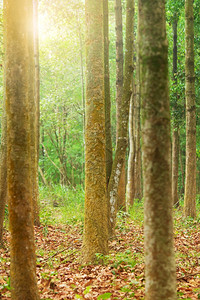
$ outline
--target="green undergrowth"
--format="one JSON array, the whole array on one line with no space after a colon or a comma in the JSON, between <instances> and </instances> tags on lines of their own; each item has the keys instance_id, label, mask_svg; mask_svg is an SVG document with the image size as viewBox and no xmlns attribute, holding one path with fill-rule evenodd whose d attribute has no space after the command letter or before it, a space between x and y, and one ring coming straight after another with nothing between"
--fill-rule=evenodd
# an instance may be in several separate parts
<instances>
[{"instance_id":1,"label":"green undergrowth","mask_svg":"<svg viewBox=\"0 0 200 300\"><path fill-rule=\"evenodd\" d=\"M82 187L78 187L74 189L60 185L56 185L50 187L40 186L39 193L40 191L40 213L41 223L45 225L74 224L81 222L83 222L84 214L84 192Z\"/></svg>"},{"instance_id":2,"label":"green undergrowth","mask_svg":"<svg viewBox=\"0 0 200 300\"><path fill-rule=\"evenodd\" d=\"M40 216L42 224L47 225L55 225L83 223L84 217L84 190L82 186L77 186L76 189L71 187L59 185L51 185L50 187L40 186L39 193L40 191ZM118 228L122 231L128 226L130 222L134 221L135 224L139 226L143 226L144 200L135 199L132 207L126 212L122 210L118 212L117 220L117 224ZM195 226L200 220L200 195L197 195L197 217L194 221L191 217L185 218L183 216L183 199L180 200L180 205L178 208L174 208L174 225L179 227L180 225L187 228L188 227Z\"/></svg>"}]
</instances>

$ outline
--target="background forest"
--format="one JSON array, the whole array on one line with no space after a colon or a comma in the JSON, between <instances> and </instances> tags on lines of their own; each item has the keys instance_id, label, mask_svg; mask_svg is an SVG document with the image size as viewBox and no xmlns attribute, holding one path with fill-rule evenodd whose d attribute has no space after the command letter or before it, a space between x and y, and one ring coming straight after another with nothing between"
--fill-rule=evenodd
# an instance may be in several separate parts
<instances>
[{"instance_id":1,"label":"background forest","mask_svg":"<svg viewBox=\"0 0 200 300\"><path fill-rule=\"evenodd\" d=\"M96 253L95 263L90 264L86 259L80 262L84 221L85 175L85 162L86 86L87 68L85 6L85 0L39 0L38 11L40 90L40 131L38 167L39 189L39 219L35 221L35 227L36 247L36 261L38 285L42 299L144 299L144 262L143 237L144 233L143 222L144 199L143 194L144 183L142 170L141 111L139 67L139 29L138 22L139 1L135 1L134 23L133 76L129 118L129 141L123 156L125 161L118 190L116 225L114 220L115 233L110 234L110 253ZM173 183L172 197L174 212L175 258L177 266L178 292L178 299L200 299L200 291L199 247L200 241L199 231L200 209L200 99L200 37L199 33L200 21L200 1L194 0L194 43L195 65L196 127L196 219L191 214L186 219L183 214L186 164L186 110L185 83L185 0L166 0L166 26L168 42L169 93L171 122L171 140ZM111 155L114 162L116 152L120 121L119 87L119 63L124 61L127 50L126 37L127 7L130 0L108 0L109 30L109 64L111 139ZM5 206L4 235L0 250L0 263L2 267L0 271L0 299L10 299L12 286L8 266L10 262L9 250L10 236L9 232L8 205ZM4 48L3 41L3 1L1 1L0 20L0 79L2 83L0 90L1 105L0 112L2 121L1 136L3 135L4 90L3 83ZM116 26L117 8L121 7L122 26L121 30L123 45L123 57L119 58L119 24ZM40 299L36 296L30 299ZM111 177L107 175L107 181Z\"/></svg>"},{"instance_id":2,"label":"background forest","mask_svg":"<svg viewBox=\"0 0 200 300\"><path fill-rule=\"evenodd\" d=\"M85 68L85 44L84 1L68 1L66 10L66 1L40 1L39 6L40 61L40 141L40 158L39 162L40 172L40 182L51 185L62 185L77 187L84 186L84 132L83 128L84 120L84 108L85 102L84 98L85 84L84 72ZM185 74L184 56L185 54L184 17L184 1L167 1L166 7L167 11L167 30L169 45L169 66L170 94L172 121L175 120L179 123L180 137L180 151L183 170L179 169L179 193L183 195L183 180L181 180L181 172L185 170ZM111 103L112 135L113 150L115 148L116 136L116 71L115 22L114 1L109 1L109 17L110 55L109 59L110 67ZM197 122L197 186L198 194L200 189L199 170L200 141L199 132L199 95L200 91L199 74L199 38L198 34L199 18L199 6L198 1L194 2L195 26L195 60L196 92L197 106L196 110ZM173 21L175 17L177 20L177 42L178 54L177 85L173 85ZM1 20L1 53L3 53L3 26ZM125 23L125 1L122 1L123 15ZM137 27L137 8L136 6L135 27L135 32ZM175 95L178 92L178 102L175 101ZM3 85L1 91L1 99L3 96ZM1 55L1 66L3 57ZM176 106L175 110L172 108Z\"/></svg>"}]
</instances>

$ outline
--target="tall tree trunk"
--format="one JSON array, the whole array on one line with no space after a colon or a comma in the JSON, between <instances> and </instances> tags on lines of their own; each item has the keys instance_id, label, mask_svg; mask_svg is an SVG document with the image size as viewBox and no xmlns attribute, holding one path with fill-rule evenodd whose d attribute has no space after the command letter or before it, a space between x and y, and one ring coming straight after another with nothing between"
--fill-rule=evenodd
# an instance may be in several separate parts
<instances>
[{"instance_id":1,"label":"tall tree trunk","mask_svg":"<svg viewBox=\"0 0 200 300\"><path fill-rule=\"evenodd\" d=\"M120 123L120 116L122 103L123 91L123 66L124 62L123 55L123 34L122 13L122 5L121 0L115 0L115 18L116 26L115 24L116 36L116 144L119 137ZM124 153L124 163L122 169L122 170L119 181L118 190L118 199L117 197L118 204L118 208L119 208L125 207L125 187L126 183L125 176L125 157L126 153Z\"/></svg>"},{"instance_id":2,"label":"tall tree trunk","mask_svg":"<svg viewBox=\"0 0 200 300\"><path fill-rule=\"evenodd\" d=\"M175 206L179 206L178 187L178 173L179 153L179 142L178 125L178 121L176 116L177 106L178 97L177 96L177 92L175 91L174 95L173 96L173 124L172 145L172 201ZM178 20L176 15L175 13L173 20L173 81L175 88L176 89L177 87L177 28Z\"/></svg>"},{"instance_id":3,"label":"tall tree trunk","mask_svg":"<svg viewBox=\"0 0 200 300\"><path fill-rule=\"evenodd\" d=\"M119 133L119 129L120 125L119 121L120 115L120 105L122 101L123 89L123 66L124 62L123 55L123 34L122 13L122 7L121 0L115 0L115 20L116 40L116 120L117 118L116 125L116 139L118 139Z\"/></svg>"},{"instance_id":4,"label":"tall tree trunk","mask_svg":"<svg viewBox=\"0 0 200 300\"><path fill-rule=\"evenodd\" d=\"M84 69L83 50L83 41L82 37L81 26L80 21L78 16L77 21L77 25L79 38L80 56L80 62L81 78L81 82L82 100L83 118L82 125L83 123L83 142L82 161L81 170L80 183L82 185L84 185L84 169L85 147L85 84L84 73Z\"/></svg>"},{"instance_id":5,"label":"tall tree trunk","mask_svg":"<svg viewBox=\"0 0 200 300\"><path fill-rule=\"evenodd\" d=\"M135 151L134 132L134 128L133 124L134 120L134 95L132 94L130 102L129 117L129 152L128 163L127 178L126 197L126 209L128 212L129 207L133 205L135 192L134 170L135 164L134 165L135 155Z\"/></svg>"},{"instance_id":6,"label":"tall tree trunk","mask_svg":"<svg viewBox=\"0 0 200 300\"><path fill-rule=\"evenodd\" d=\"M105 144L105 116L104 93L104 84L103 33L103 0L85 0L86 20L86 118L85 139L86 143L85 166L85 210L84 233L82 253L83 262L94 262L96 259L96 253L108 254L108 209L106 181Z\"/></svg>"},{"instance_id":7,"label":"tall tree trunk","mask_svg":"<svg viewBox=\"0 0 200 300\"><path fill-rule=\"evenodd\" d=\"M31 162L30 157L30 133L29 96L33 97L33 93L29 94L34 85L34 75L31 81L30 74L30 67L32 64L33 54L30 50L30 43L32 44L29 28L33 28L32 23L33 21L32 16L33 4L32 0L23 0L19 1L13 0L7 0L4 3L5 21L5 90L7 117L7 148L8 182L9 221L11 234L11 266L10 270L11 282L11 298L15 300L39 299L36 276L36 262L34 240L34 234L32 208L32 189L30 177L31 176L30 167Z\"/></svg>"},{"instance_id":8,"label":"tall tree trunk","mask_svg":"<svg viewBox=\"0 0 200 300\"><path fill-rule=\"evenodd\" d=\"M38 0L34 0L33 3L34 28L34 50L35 72L35 106L36 128L35 126L36 131L36 135L35 139L36 143L35 148L36 146L36 161L35 172L36 176L35 193L35 200L34 217L34 221L35 225L39 226L40 224L39 211L39 176L38 172L39 156L40 134L40 78L39 57L39 41L38 20Z\"/></svg>"},{"instance_id":9,"label":"tall tree trunk","mask_svg":"<svg viewBox=\"0 0 200 300\"><path fill-rule=\"evenodd\" d=\"M29 106L30 114L29 112L30 130L30 149L31 165L30 163L31 173L32 193L33 213L34 223L39 226L40 224L39 216L38 195L39 195L38 190L38 139L39 135L38 131L38 126L39 118L36 112L36 108L38 111L38 104L35 102L38 101L38 89L36 85L38 82L36 84L36 60L35 56L36 54L35 39L36 41L35 34L35 30L36 22L34 22L34 17L36 12L35 1L36 0L32 1L33 8L30 17L31 21L28 29L29 31L29 54L30 52L29 66L30 70L29 71L30 82L33 81L33 84L29 84Z\"/></svg>"},{"instance_id":10,"label":"tall tree trunk","mask_svg":"<svg viewBox=\"0 0 200 300\"><path fill-rule=\"evenodd\" d=\"M140 113L140 72L139 51L139 27L140 29L139 22L140 22L139 17L139 12L138 15L138 28L137 47L136 68L136 81L135 79L136 85L136 93L134 109L135 109L135 160L135 168L134 166L135 171L135 175L134 179L135 183L135 191L134 198L137 199L141 200L142 196L142 171L141 150L141 141L140 143L141 138L141 134ZM138 7L138 11L140 9L139 5Z\"/></svg>"},{"instance_id":11,"label":"tall tree trunk","mask_svg":"<svg viewBox=\"0 0 200 300\"><path fill-rule=\"evenodd\" d=\"M125 154L127 146L128 137L127 136L128 125L129 109L131 94L132 94L131 87L132 78L133 70L133 38L134 34L133 30L134 18L134 0L127 0L126 15L126 35L125 50L126 48L125 57L125 69L124 76L123 93L119 123L120 124L119 133L117 141L116 152L114 161L110 180L108 188L108 193L110 201L110 234L113 233L116 221L117 203L118 189L119 185L119 181L123 167L125 158Z\"/></svg>"},{"instance_id":12,"label":"tall tree trunk","mask_svg":"<svg viewBox=\"0 0 200 300\"><path fill-rule=\"evenodd\" d=\"M3 225L5 213L5 207L7 199L7 120L6 115L5 100L4 98L3 107L2 126L1 125L2 130L1 141L0 155L1 159L0 164L0 247L3 246Z\"/></svg>"},{"instance_id":13,"label":"tall tree trunk","mask_svg":"<svg viewBox=\"0 0 200 300\"><path fill-rule=\"evenodd\" d=\"M108 6L108 0L103 0L103 5L104 25L103 29L104 28L103 32L104 36L104 83L105 105L105 122L106 144L106 181L108 185L108 183L110 178L112 167L113 160L112 157L112 147L111 130L111 126L110 113L111 109L110 92L110 85L109 64L109 27Z\"/></svg>"},{"instance_id":14,"label":"tall tree trunk","mask_svg":"<svg viewBox=\"0 0 200 300\"><path fill-rule=\"evenodd\" d=\"M185 46L186 50L185 69L185 85L186 107L186 162L185 185L184 210L184 215L194 217L196 216L196 120L195 97L195 85L194 62L194 23L193 4L193 0L185 0Z\"/></svg>"},{"instance_id":15,"label":"tall tree trunk","mask_svg":"<svg viewBox=\"0 0 200 300\"><path fill-rule=\"evenodd\" d=\"M171 166L170 117L168 87L168 50L166 34L165 7L165 0L156 0L148 1L141 0L142 18L140 21L141 31L140 42L141 68L142 108L142 137L143 159L144 195L145 200L144 217L145 252L146 300L156 300L165 299L176 300L176 279L173 238L172 200L171 181Z\"/></svg>"},{"instance_id":16,"label":"tall tree trunk","mask_svg":"<svg viewBox=\"0 0 200 300\"><path fill-rule=\"evenodd\" d=\"M184 194L185 184L185 172L183 163L182 154L180 142L180 137L179 140L179 158L180 164L181 176L182 186L181 191L180 191L182 195ZM179 138L180 136L180 129L179 131Z\"/></svg>"},{"instance_id":17,"label":"tall tree trunk","mask_svg":"<svg viewBox=\"0 0 200 300\"><path fill-rule=\"evenodd\" d=\"M178 188L178 171L179 153L179 134L178 130L174 128L172 138L172 200L173 204L177 207L179 205Z\"/></svg>"}]
</instances>

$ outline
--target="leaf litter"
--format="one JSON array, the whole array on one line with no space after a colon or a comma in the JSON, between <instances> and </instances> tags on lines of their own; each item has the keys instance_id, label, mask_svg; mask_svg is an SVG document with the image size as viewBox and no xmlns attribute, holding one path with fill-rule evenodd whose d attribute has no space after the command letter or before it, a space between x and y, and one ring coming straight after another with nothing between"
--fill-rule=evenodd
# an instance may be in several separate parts
<instances>
[{"instance_id":1,"label":"leaf litter","mask_svg":"<svg viewBox=\"0 0 200 300\"><path fill-rule=\"evenodd\" d=\"M103 261L103 265L82 265L80 262L80 254L82 242L82 224L78 223L74 225L58 226L41 226L35 228L35 232L37 263L37 271L38 285L41 299L51 300L84 299L94 300L109 299L144 299L145 287L144 260L143 231L143 227L127 218L120 224L116 227L116 236L110 242L110 255L102 257L99 253L97 256ZM177 285L178 299L200 299L200 228L199 223L195 221L182 225L184 220L180 218L175 221L175 244L177 271ZM10 299L10 282L9 278L10 258L9 249L10 237L9 232L5 230L4 235L5 245L4 249L0 249L0 299L5 300Z\"/></svg>"}]
</instances>

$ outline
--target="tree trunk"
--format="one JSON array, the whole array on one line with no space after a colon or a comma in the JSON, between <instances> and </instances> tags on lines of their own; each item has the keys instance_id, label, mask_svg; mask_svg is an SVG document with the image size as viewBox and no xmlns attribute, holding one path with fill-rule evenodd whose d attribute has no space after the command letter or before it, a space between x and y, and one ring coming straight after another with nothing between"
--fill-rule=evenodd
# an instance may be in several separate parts
<instances>
[{"instance_id":1,"label":"tree trunk","mask_svg":"<svg viewBox=\"0 0 200 300\"><path fill-rule=\"evenodd\" d=\"M175 90L175 92L173 96L173 123L172 144L172 202L176 207L179 205L178 188L178 173L179 153L179 135L178 130L179 124L178 126L177 111L177 100L178 102L177 92ZM175 88L176 89L177 87L177 23L178 23L176 14L174 15L173 26L173 81Z\"/></svg>"},{"instance_id":2,"label":"tree trunk","mask_svg":"<svg viewBox=\"0 0 200 300\"><path fill-rule=\"evenodd\" d=\"M32 212L32 189L30 177L31 176L30 167L31 162L30 157L30 135L29 96L33 97L33 93L30 94L30 85L34 85L34 75L31 81L30 74L30 67L32 64L33 54L30 50L30 44L33 37L28 29L33 28L32 24L33 20L32 17L33 2L30 0L23 0L19 1L11 0L6 0L4 4L5 15L5 90L7 117L7 149L8 181L9 220L11 235L11 266L10 270L11 282L11 298L14 300L38 300L39 296L37 287L36 272L36 262L34 240L33 215Z\"/></svg>"},{"instance_id":3,"label":"tree trunk","mask_svg":"<svg viewBox=\"0 0 200 300\"><path fill-rule=\"evenodd\" d=\"M35 136L36 142L36 167L35 173L36 173L35 198L34 221L34 224L38 226L40 225L39 210L39 176L38 172L39 156L40 134L40 79L39 58L39 38L38 33L39 35L38 28L38 0L34 0L33 3L34 24L34 50L35 70L35 105L36 113L35 111L36 121L36 128L35 126L36 132L36 138Z\"/></svg>"},{"instance_id":4,"label":"tree trunk","mask_svg":"<svg viewBox=\"0 0 200 300\"><path fill-rule=\"evenodd\" d=\"M185 184L185 175L183 162L182 158L182 154L180 142L180 137L179 140L179 157L180 165L181 175L182 187L180 191L182 195L184 194ZM179 137L180 135L180 130L179 132Z\"/></svg>"},{"instance_id":5,"label":"tree trunk","mask_svg":"<svg viewBox=\"0 0 200 300\"><path fill-rule=\"evenodd\" d=\"M134 198L137 199L141 200L142 198L142 171L141 150L141 141L140 143L141 138L141 134L140 113L140 73L139 52L139 27L140 29L139 23L140 21L138 16L138 30L137 47L136 68L136 92L134 109L135 111L135 130L134 128L135 134L135 168L134 166L135 172L134 180L135 182L135 191Z\"/></svg>"},{"instance_id":6,"label":"tree trunk","mask_svg":"<svg viewBox=\"0 0 200 300\"><path fill-rule=\"evenodd\" d=\"M34 23L34 19L33 8L30 14L30 18L32 21L29 25L28 31L29 37L29 52L30 56L29 61L29 76L31 84L29 84L29 103L28 101L30 113L29 111L30 133L30 149L31 165L30 163L31 173L32 193L33 213L34 223L39 226L40 224L39 216L38 195L39 195L38 190L38 138L38 134L36 130L36 124L38 116L36 114L36 107L39 107L36 103L37 98L36 91L37 93L36 84L36 69L35 71L36 66L35 61L36 63L35 56L35 45L34 47L35 39L34 32L35 30ZM35 7L35 2L31 1L34 9Z\"/></svg>"},{"instance_id":7,"label":"tree trunk","mask_svg":"<svg viewBox=\"0 0 200 300\"><path fill-rule=\"evenodd\" d=\"M85 0L86 18L86 102L86 117L85 140L86 144L85 165L85 209L84 232L82 255L83 262L93 262L97 260L96 253L107 254L108 252L108 206L106 188L106 179L105 128L105 116L104 93L104 79L103 38L103 1L95 0Z\"/></svg>"},{"instance_id":8,"label":"tree trunk","mask_svg":"<svg viewBox=\"0 0 200 300\"><path fill-rule=\"evenodd\" d=\"M0 153L1 160L0 163L0 247L3 246L3 225L5 213L5 207L7 199L7 125L5 105L5 100L4 98L3 107L2 126L1 144Z\"/></svg>"},{"instance_id":9,"label":"tree trunk","mask_svg":"<svg viewBox=\"0 0 200 300\"><path fill-rule=\"evenodd\" d=\"M120 125L119 121L120 115L120 105L122 101L123 89L123 65L124 61L123 56L123 42L122 13L122 7L121 0L115 0L115 16L116 44L116 140L118 139L119 133L119 129Z\"/></svg>"},{"instance_id":10,"label":"tree trunk","mask_svg":"<svg viewBox=\"0 0 200 300\"><path fill-rule=\"evenodd\" d=\"M145 255L146 300L159 300L163 299L174 300L177 298L176 293L176 274L174 254L173 236L172 202L171 179L171 162L170 121L170 117L168 87L168 46L166 35L165 4L165 0L141 1L142 17L140 20L141 31L140 32L141 79L142 99L142 137L143 159L144 195L145 200L144 215Z\"/></svg>"},{"instance_id":11,"label":"tree trunk","mask_svg":"<svg viewBox=\"0 0 200 300\"><path fill-rule=\"evenodd\" d=\"M176 207L179 205L178 188L178 171L179 153L179 134L177 129L175 130L174 128L173 132L172 141L172 202Z\"/></svg>"},{"instance_id":12,"label":"tree trunk","mask_svg":"<svg viewBox=\"0 0 200 300\"><path fill-rule=\"evenodd\" d=\"M123 55L123 34L122 13L122 7L121 0L115 0L115 18L116 26L115 24L116 36L116 144L119 137L120 123L120 116L122 103L123 91L123 62L124 64ZM125 157L126 153L124 153L124 164L123 164L118 187L118 197L117 195L118 208L126 207L125 206L125 190L126 186L125 173Z\"/></svg>"},{"instance_id":13,"label":"tree trunk","mask_svg":"<svg viewBox=\"0 0 200 300\"><path fill-rule=\"evenodd\" d=\"M80 21L78 16L77 21L77 25L79 38L80 56L80 61L81 79L81 84L82 100L83 118L82 125L83 123L83 146L82 157L81 174L80 179L80 183L83 187L84 183L84 168L85 150L85 86L84 69L83 50L83 41L82 37L81 26Z\"/></svg>"},{"instance_id":14,"label":"tree trunk","mask_svg":"<svg viewBox=\"0 0 200 300\"><path fill-rule=\"evenodd\" d=\"M128 139L127 135L128 125L129 109L131 94L132 94L131 87L132 78L133 70L133 40L134 8L134 0L127 0L126 17L126 40L125 66L123 92L119 122L120 126L119 131L117 142L115 158L114 161L110 180L108 188L108 193L110 201L110 228L109 226L110 235L114 234L113 233L116 221L117 205L117 201L119 182L120 176L123 168Z\"/></svg>"},{"instance_id":15,"label":"tree trunk","mask_svg":"<svg viewBox=\"0 0 200 300\"><path fill-rule=\"evenodd\" d=\"M108 8L108 0L103 0L103 6L104 24L104 28L103 32L104 36L104 83L105 105L105 121L106 143L106 181L108 185L112 169L112 165L113 161L112 156L112 147L111 130L111 126L110 113L111 109L110 92L110 85L109 64L109 27Z\"/></svg>"},{"instance_id":16,"label":"tree trunk","mask_svg":"<svg viewBox=\"0 0 200 300\"><path fill-rule=\"evenodd\" d=\"M196 120L195 97L195 85L194 62L194 25L193 4L193 0L185 0L185 46L186 50L185 69L185 85L186 107L186 162L185 185L184 210L185 217L189 216L196 217Z\"/></svg>"},{"instance_id":17,"label":"tree trunk","mask_svg":"<svg viewBox=\"0 0 200 300\"><path fill-rule=\"evenodd\" d=\"M129 207L133 205L135 192L134 170L135 164L134 165L135 156L135 152L134 133L133 121L134 113L134 98L133 94L132 94L130 102L129 117L129 150L128 165L127 178L126 197L126 209L128 212Z\"/></svg>"}]
</instances>

